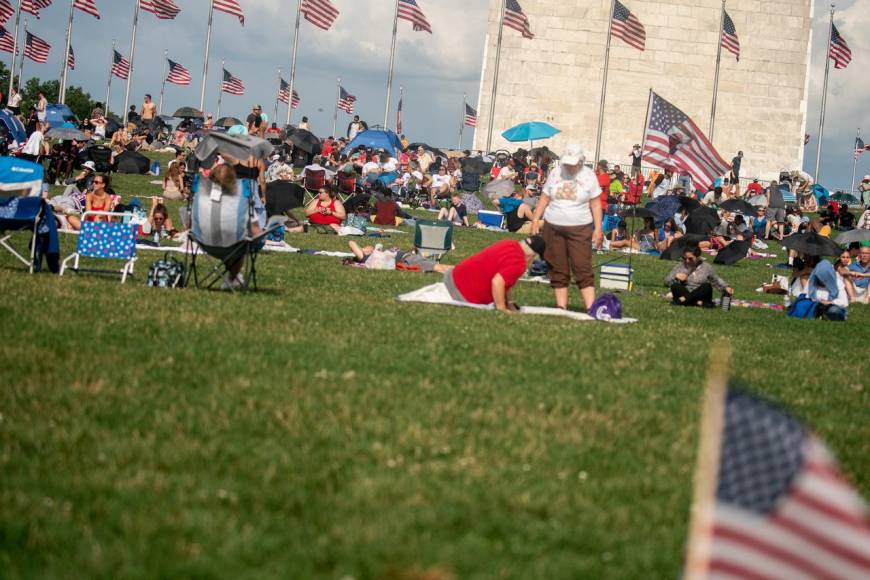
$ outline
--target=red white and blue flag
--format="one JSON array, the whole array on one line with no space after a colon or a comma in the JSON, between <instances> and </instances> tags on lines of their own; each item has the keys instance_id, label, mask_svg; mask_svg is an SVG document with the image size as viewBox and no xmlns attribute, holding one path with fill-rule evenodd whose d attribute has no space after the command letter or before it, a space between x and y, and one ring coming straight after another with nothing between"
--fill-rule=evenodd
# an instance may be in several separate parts
<instances>
[{"instance_id":1,"label":"red white and blue flag","mask_svg":"<svg viewBox=\"0 0 870 580\"><path fill-rule=\"evenodd\" d=\"M857 159L863 152L870 151L870 146L865 145L864 141L860 137L856 137L854 158Z\"/></svg>"},{"instance_id":2,"label":"red white and blue flag","mask_svg":"<svg viewBox=\"0 0 870 580\"><path fill-rule=\"evenodd\" d=\"M305 19L323 30L329 30L332 25L335 21L340 13L329 0L302 0L300 10Z\"/></svg>"},{"instance_id":3,"label":"red white and blue flag","mask_svg":"<svg viewBox=\"0 0 870 580\"><path fill-rule=\"evenodd\" d=\"M223 12L238 17L243 27L245 23L245 18L243 10L237 0L213 0L215 10Z\"/></svg>"},{"instance_id":4,"label":"red white and blue flag","mask_svg":"<svg viewBox=\"0 0 870 580\"><path fill-rule=\"evenodd\" d=\"M20 6L22 11L33 15L39 18L41 17L40 10L49 7L53 0L22 0Z\"/></svg>"},{"instance_id":5,"label":"red white and blue flag","mask_svg":"<svg viewBox=\"0 0 870 580\"><path fill-rule=\"evenodd\" d=\"M0 24L0 51L3 51L11 53L15 51L15 46L14 42L13 35Z\"/></svg>"},{"instance_id":6,"label":"red white and blue flag","mask_svg":"<svg viewBox=\"0 0 870 580\"><path fill-rule=\"evenodd\" d=\"M144 10L153 14L159 19L165 20L170 19L175 19L182 10L171 0L139 0L139 5L143 11Z\"/></svg>"},{"instance_id":7,"label":"red white and blue flag","mask_svg":"<svg viewBox=\"0 0 870 580\"><path fill-rule=\"evenodd\" d=\"M848 66L852 59L852 54L847 42L843 39L835 25L832 22L831 39L829 54L829 58L833 60L836 69L844 69Z\"/></svg>"},{"instance_id":8,"label":"red white and blue flag","mask_svg":"<svg viewBox=\"0 0 870 580\"><path fill-rule=\"evenodd\" d=\"M535 38L531 31L528 17L524 14L518 0L506 0L504 16L504 25L505 25L521 33L523 37L530 39Z\"/></svg>"},{"instance_id":9,"label":"red white and blue flag","mask_svg":"<svg viewBox=\"0 0 870 580\"><path fill-rule=\"evenodd\" d=\"M113 58L113 63L111 71L111 74L123 80L127 80L130 73L130 62L125 58L118 51L114 51Z\"/></svg>"},{"instance_id":10,"label":"red white and blue flag","mask_svg":"<svg viewBox=\"0 0 870 580\"><path fill-rule=\"evenodd\" d=\"M242 81L238 78L233 76L230 72L223 68L223 79L221 85L222 92L238 96L244 95L245 91L245 87Z\"/></svg>"},{"instance_id":11,"label":"red white and blue flag","mask_svg":"<svg viewBox=\"0 0 870 580\"><path fill-rule=\"evenodd\" d=\"M417 0L399 0L398 7L398 18L411 22L414 31L424 31L432 34L432 28L418 4Z\"/></svg>"},{"instance_id":12,"label":"red white and blue flag","mask_svg":"<svg viewBox=\"0 0 870 580\"><path fill-rule=\"evenodd\" d=\"M616 0L612 17L612 36L621 39L631 46L641 51L645 50L645 28L639 20L627 7L617 0Z\"/></svg>"},{"instance_id":13,"label":"red white and blue flag","mask_svg":"<svg viewBox=\"0 0 870 580\"><path fill-rule=\"evenodd\" d=\"M476 127L477 121L477 111L466 103L465 106L465 114L464 125L472 127Z\"/></svg>"},{"instance_id":14,"label":"red white and blue flag","mask_svg":"<svg viewBox=\"0 0 870 580\"><path fill-rule=\"evenodd\" d=\"M16 9L12 5L9 0L0 0L0 24L5 24L11 18L15 15Z\"/></svg>"},{"instance_id":15,"label":"red white and blue flag","mask_svg":"<svg viewBox=\"0 0 870 580\"><path fill-rule=\"evenodd\" d=\"M170 83L183 86L189 85L191 82L191 74L184 66L167 58L169 70L166 80Z\"/></svg>"},{"instance_id":16,"label":"red white and blue flag","mask_svg":"<svg viewBox=\"0 0 870 580\"><path fill-rule=\"evenodd\" d=\"M38 37L28 31L26 34L24 56L38 63L46 63L50 52L50 44Z\"/></svg>"},{"instance_id":17,"label":"red white and blue flag","mask_svg":"<svg viewBox=\"0 0 870 580\"><path fill-rule=\"evenodd\" d=\"M727 12L724 12L724 17L722 37L721 39L722 47L735 55L737 61L739 62L740 56L740 45L735 26L732 19Z\"/></svg>"},{"instance_id":18,"label":"red white and blue flag","mask_svg":"<svg viewBox=\"0 0 870 580\"><path fill-rule=\"evenodd\" d=\"M95 0L74 0L73 6L77 9L86 13L98 19L102 18L101 17L100 13Z\"/></svg>"},{"instance_id":19,"label":"red white and blue flag","mask_svg":"<svg viewBox=\"0 0 870 580\"><path fill-rule=\"evenodd\" d=\"M290 103L290 85L282 77L280 80L280 85L278 95L278 100L283 103L288 104ZM298 93L294 88L292 98L292 108L297 109L301 101Z\"/></svg>"},{"instance_id":20,"label":"red white and blue flag","mask_svg":"<svg viewBox=\"0 0 870 580\"><path fill-rule=\"evenodd\" d=\"M74 51L72 46L70 46L67 61L67 66L70 70L74 70L76 65L76 60Z\"/></svg>"},{"instance_id":21,"label":"red white and blue flag","mask_svg":"<svg viewBox=\"0 0 870 580\"><path fill-rule=\"evenodd\" d=\"M724 174L730 169L730 165L724 161L702 131L686 114L666 100L653 92L644 136L643 159L655 165L665 168L675 168L690 174L698 189L705 191L710 189L716 178Z\"/></svg>"},{"instance_id":22,"label":"red white and blue flag","mask_svg":"<svg viewBox=\"0 0 870 580\"><path fill-rule=\"evenodd\" d=\"M344 111L349 114L353 114L354 110L354 104L357 99L354 95L349 94L343 87L339 87L339 92L340 94L337 106L339 109Z\"/></svg>"}]
</instances>

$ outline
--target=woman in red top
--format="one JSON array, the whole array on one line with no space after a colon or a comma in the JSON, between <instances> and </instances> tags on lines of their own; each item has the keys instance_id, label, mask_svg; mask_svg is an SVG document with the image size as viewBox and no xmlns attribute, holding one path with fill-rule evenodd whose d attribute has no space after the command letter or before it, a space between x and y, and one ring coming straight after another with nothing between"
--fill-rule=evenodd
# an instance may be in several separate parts
<instances>
[{"instance_id":1,"label":"woman in red top","mask_svg":"<svg viewBox=\"0 0 870 580\"><path fill-rule=\"evenodd\" d=\"M106 175L98 175L94 178L93 185L93 191L86 194L86 212L94 211L95 212L112 212L114 205L111 197L106 190L109 185L109 177ZM110 221L109 216L99 215L88 215L85 221L93 221L97 222L104 221Z\"/></svg>"},{"instance_id":2,"label":"woman in red top","mask_svg":"<svg viewBox=\"0 0 870 580\"><path fill-rule=\"evenodd\" d=\"M335 198L335 194L332 190L325 188L321 188L317 197L306 207L305 212L308 217L309 223L317 225L324 225L332 227L337 232L346 216L346 211L341 201Z\"/></svg>"}]
</instances>

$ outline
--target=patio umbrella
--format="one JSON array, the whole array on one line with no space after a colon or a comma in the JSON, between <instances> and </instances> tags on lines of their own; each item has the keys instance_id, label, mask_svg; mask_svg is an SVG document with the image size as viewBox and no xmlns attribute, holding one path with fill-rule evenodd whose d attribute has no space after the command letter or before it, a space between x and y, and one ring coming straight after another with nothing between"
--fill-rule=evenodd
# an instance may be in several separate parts
<instances>
[{"instance_id":1,"label":"patio umbrella","mask_svg":"<svg viewBox=\"0 0 870 580\"><path fill-rule=\"evenodd\" d=\"M423 147L426 150L438 156L446 157L445 153L441 150L424 143L410 143L407 148L410 151L416 151L419 147Z\"/></svg>"},{"instance_id":2,"label":"patio umbrella","mask_svg":"<svg viewBox=\"0 0 870 580\"><path fill-rule=\"evenodd\" d=\"M849 204L859 204L861 201L854 196L850 194L842 192L837 192L837 193L829 197L829 200L837 201L837 202Z\"/></svg>"},{"instance_id":3,"label":"patio umbrella","mask_svg":"<svg viewBox=\"0 0 870 580\"><path fill-rule=\"evenodd\" d=\"M87 139L86 135L72 124L70 123L64 123L62 126L53 128L54 129L49 130L46 136L53 139L57 139L65 141L76 140L83 140Z\"/></svg>"},{"instance_id":4,"label":"patio umbrella","mask_svg":"<svg viewBox=\"0 0 870 580\"><path fill-rule=\"evenodd\" d=\"M686 248L705 240L707 236L692 234L685 234L685 235L673 241L667 249L660 254L660 259L674 261L680 259Z\"/></svg>"},{"instance_id":5,"label":"patio umbrella","mask_svg":"<svg viewBox=\"0 0 870 580\"><path fill-rule=\"evenodd\" d=\"M870 240L870 229L860 228L862 229L854 229L839 235L836 239L836 243L844 245L856 242L866 241Z\"/></svg>"},{"instance_id":6,"label":"patio umbrella","mask_svg":"<svg viewBox=\"0 0 870 580\"><path fill-rule=\"evenodd\" d=\"M561 132L560 130L544 122L532 121L517 125L503 132L502 137L511 142L520 142L527 141L532 142L535 140L547 139Z\"/></svg>"},{"instance_id":7,"label":"patio umbrella","mask_svg":"<svg viewBox=\"0 0 870 580\"><path fill-rule=\"evenodd\" d=\"M321 148L321 142L319 138L308 130L298 128L290 132L289 128L285 139L289 141L298 149L312 155L320 154Z\"/></svg>"},{"instance_id":8,"label":"patio umbrella","mask_svg":"<svg viewBox=\"0 0 870 580\"><path fill-rule=\"evenodd\" d=\"M747 215L751 215L755 213L755 208L747 202L741 199L729 199L719 204L720 209L731 212L735 212Z\"/></svg>"},{"instance_id":9,"label":"patio umbrella","mask_svg":"<svg viewBox=\"0 0 870 580\"><path fill-rule=\"evenodd\" d=\"M203 118L203 113L200 111L192 107L181 107L173 113L173 117L189 119L190 118Z\"/></svg>"},{"instance_id":10,"label":"patio umbrella","mask_svg":"<svg viewBox=\"0 0 870 580\"><path fill-rule=\"evenodd\" d=\"M732 265L746 257L751 246L751 242L747 240L736 240L729 244L718 252L714 262L715 264Z\"/></svg>"},{"instance_id":11,"label":"patio umbrella","mask_svg":"<svg viewBox=\"0 0 870 580\"><path fill-rule=\"evenodd\" d=\"M782 245L787 248L802 254L814 256L838 256L842 251L839 245L829 238L814 232L807 233L797 234L787 237L782 241Z\"/></svg>"},{"instance_id":12,"label":"patio umbrella","mask_svg":"<svg viewBox=\"0 0 870 580\"><path fill-rule=\"evenodd\" d=\"M236 125L245 125L242 121L237 118L233 117L223 117L219 119L214 123L214 127L223 127L228 129Z\"/></svg>"}]
</instances>

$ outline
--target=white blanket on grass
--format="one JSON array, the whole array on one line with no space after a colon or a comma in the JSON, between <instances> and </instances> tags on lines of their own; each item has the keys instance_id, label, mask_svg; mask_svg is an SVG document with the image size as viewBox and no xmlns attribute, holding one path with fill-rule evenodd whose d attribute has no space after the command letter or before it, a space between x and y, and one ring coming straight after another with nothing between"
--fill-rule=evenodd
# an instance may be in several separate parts
<instances>
[{"instance_id":1,"label":"white blanket on grass","mask_svg":"<svg viewBox=\"0 0 870 580\"><path fill-rule=\"evenodd\" d=\"M408 293L397 296L399 301L424 303L466 307L484 310L494 310L494 304L481 305L458 301L451 297L446 285L442 282L438 282ZM594 321L598 320L587 314L556 308L529 306L520 307L520 314L544 315L565 317L578 321ZM632 318L600 320L600 321L621 324L633 323L638 321Z\"/></svg>"}]
</instances>

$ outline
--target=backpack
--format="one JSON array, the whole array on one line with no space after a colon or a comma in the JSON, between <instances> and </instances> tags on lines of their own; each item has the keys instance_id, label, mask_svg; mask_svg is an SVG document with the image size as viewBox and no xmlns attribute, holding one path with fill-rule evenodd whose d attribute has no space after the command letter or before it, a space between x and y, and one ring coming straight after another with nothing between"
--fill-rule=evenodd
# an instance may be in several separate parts
<instances>
[{"instance_id":1,"label":"backpack","mask_svg":"<svg viewBox=\"0 0 870 580\"><path fill-rule=\"evenodd\" d=\"M594 301L588 312L593 318L603 320L618 319L622 319L622 304L618 297L611 293L607 293L600 296Z\"/></svg>"},{"instance_id":2,"label":"backpack","mask_svg":"<svg viewBox=\"0 0 870 580\"><path fill-rule=\"evenodd\" d=\"M550 268L546 261L537 259L532 262L532 264L528 273L530 277L548 277Z\"/></svg>"},{"instance_id":3,"label":"backpack","mask_svg":"<svg viewBox=\"0 0 870 580\"><path fill-rule=\"evenodd\" d=\"M817 317L817 310L820 304L802 294L789 307L787 311L787 316L790 317L805 319L813 319Z\"/></svg>"},{"instance_id":4,"label":"backpack","mask_svg":"<svg viewBox=\"0 0 870 580\"><path fill-rule=\"evenodd\" d=\"M185 283L185 265L173 257L166 253L162 259L152 263L149 268L146 280L146 285L150 287L169 288L183 287Z\"/></svg>"}]
</instances>

